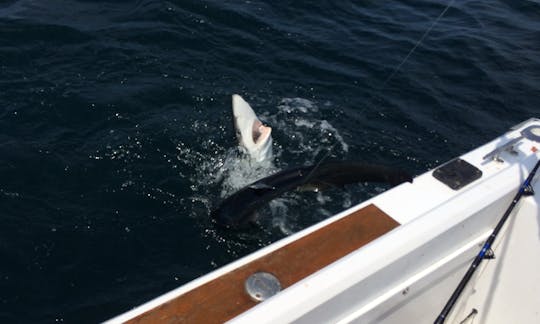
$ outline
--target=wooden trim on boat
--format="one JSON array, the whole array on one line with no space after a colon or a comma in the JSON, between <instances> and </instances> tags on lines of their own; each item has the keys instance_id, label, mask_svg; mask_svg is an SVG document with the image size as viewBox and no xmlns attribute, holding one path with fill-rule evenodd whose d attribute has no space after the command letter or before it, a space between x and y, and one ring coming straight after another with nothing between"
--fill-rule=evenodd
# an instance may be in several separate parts
<instances>
[{"instance_id":1,"label":"wooden trim on boat","mask_svg":"<svg viewBox=\"0 0 540 324\"><path fill-rule=\"evenodd\" d=\"M128 321L130 323L222 323L258 304L247 295L244 286L245 280L254 273L262 271L271 273L278 278L283 289L288 287L386 233L398 226L397 222L374 205L369 205L274 251L179 296Z\"/></svg>"}]
</instances>

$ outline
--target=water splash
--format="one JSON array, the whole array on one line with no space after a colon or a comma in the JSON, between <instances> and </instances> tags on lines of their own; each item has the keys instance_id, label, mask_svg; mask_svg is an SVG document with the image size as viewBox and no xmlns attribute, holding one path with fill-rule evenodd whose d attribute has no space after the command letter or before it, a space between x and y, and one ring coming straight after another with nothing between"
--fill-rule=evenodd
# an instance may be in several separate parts
<instances>
[{"instance_id":1,"label":"water splash","mask_svg":"<svg viewBox=\"0 0 540 324\"><path fill-rule=\"evenodd\" d=\"M189 146L180 141L177 145L177 163L182 166L177 169L189 178L192 195L185 202L192 205L190 214L195 218L208 217L211 209L216 207L222 200L247 185L279 171L292 167L317 163L322 155L329 153L334 157L344 157L348 152L349 146L336 128L323 117L324 110L331 109L331 104L325 104L321 109L316 102L302 98L283 98L277 104L274 109L258 110L262 120L273 128L273 159L261 162L254 161L239 147L231 141L229 147L223 140L216 138L216 134L221 137L226 134L221 127L214 133L208 128L213 126L206 121L192 122L192 129L199 138L207 138L195 146ZM311 193L298 193L292 192L274 200L260 210L258 220L260 227L271 230L266 235L275 236L275 230L280 236L289 235L302 228L305 221L301 214L302 206L317 206L314 213L326 217L333 214L323 207L329 204L336 205L336 201L325 193L319 193L315 196ZM345 195L343 205L351 205L350 197Z\"/></svg>"}]
</instances>

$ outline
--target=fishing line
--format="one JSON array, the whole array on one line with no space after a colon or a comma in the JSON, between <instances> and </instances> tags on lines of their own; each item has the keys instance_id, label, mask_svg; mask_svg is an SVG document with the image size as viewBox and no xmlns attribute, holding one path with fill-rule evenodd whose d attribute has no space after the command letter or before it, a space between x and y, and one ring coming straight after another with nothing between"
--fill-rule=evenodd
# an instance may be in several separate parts
<instances>
[{"instance_id":1,"label":"fishing line","mask_svg":"<svg viewBox=\"0 0 540 324\"><path fill-rule=\"evenodd\" d=\"M322 158L315 164L313 168L306 177L306 181L309 181L314 174L315 172L320 166L323 161L327 159L330 154L337 143L335 143L331 146L330 146L328 150Z\"/></svg>"},{"instance_id":2,"label":"fishing line","mask_svg":"<svg viewBox=\"0 0 540 324\"><path fill-rule=\"evenodd\" d=\"M383 83L383 84L379 90L382 90L386 85L395 75L409 58L428 35L431 31L437 24L439 21L445 14L454 2L456 0L451 0L444 9L439 15L433 22L430 27L426 30L422 36L404 58L387 78Z\"/></svg>"},{"instance_id":3,"label":"fishing line","mask_svg":"<svg viewBox=\"0 0 540 324\"><path fill-rule=\"evenodd\" d=\"M393 78L400 70L401 68L408 60L415 51L422 43L432 30L438 23L446 13L455 1L456 0L450 0L442 11L418 40L415 44L407 54L401 61L393 70L391 74L386 78L382 85L375 90L375 92L380 93ZM368 108L365 104L364 108L359 112L362 113ZM376 99L374 94L368 94L369 97ZM373 108L375 109L379 106L376 102Z\"/></svg>"}]
</instances>

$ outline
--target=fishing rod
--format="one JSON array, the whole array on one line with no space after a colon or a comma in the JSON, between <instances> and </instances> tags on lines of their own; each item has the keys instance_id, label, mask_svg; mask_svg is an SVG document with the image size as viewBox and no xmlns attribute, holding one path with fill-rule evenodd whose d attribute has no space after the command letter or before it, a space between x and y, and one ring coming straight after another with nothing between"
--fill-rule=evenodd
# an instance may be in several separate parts
<instances>
[{"instance_id":1,"label":"fishing rod","mask_svg":"<svg viewBox=\"0 0 540 324\"><path fill-rule=\"evenodd\" d=\"M434 323L439 324L443 323L460 296L468 282L484 258L489 258L492 254L491 246L514 208L523 195L533 195L534 193L533 187L531 186L531 182L535 175L540 165L540 159L535 165L529 175L523 183L508 208L483 246L481 250L471 264L468 270L464 276Z\"/></svg>"}]
</instances>

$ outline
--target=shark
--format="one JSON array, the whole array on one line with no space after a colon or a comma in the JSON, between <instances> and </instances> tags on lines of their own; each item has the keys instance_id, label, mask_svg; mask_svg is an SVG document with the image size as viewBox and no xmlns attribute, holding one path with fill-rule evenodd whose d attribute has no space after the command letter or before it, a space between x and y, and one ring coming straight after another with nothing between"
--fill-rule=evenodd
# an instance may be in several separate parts
<instances>
[{"instance_id":1,"label":"shark","mask_svg":"<svg viewBox=\"0 0 540 324\"><path fill-rule=\"evenodd\" d=\"M272 200L291 190L311 190L318 191L330 187L341 187L352 183L371 182L387 183L393 186L406 182L412 182L412 176L403 170L377 165L372 165L357 161L337 161L322 163L322 159L319 163L312 165L295 167L277 172L247 185L224 199L210 214L218 226L229 229L242 229L255 222L257 211ZM234 118L234 125L240 149L251 159L257 163L272 160L272 128L262 123L252 108L240 95L234 94L232 98L232 107Z\"/></svg>"}]
</instances>

